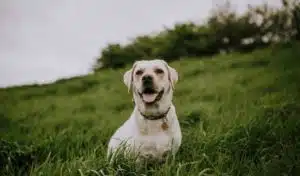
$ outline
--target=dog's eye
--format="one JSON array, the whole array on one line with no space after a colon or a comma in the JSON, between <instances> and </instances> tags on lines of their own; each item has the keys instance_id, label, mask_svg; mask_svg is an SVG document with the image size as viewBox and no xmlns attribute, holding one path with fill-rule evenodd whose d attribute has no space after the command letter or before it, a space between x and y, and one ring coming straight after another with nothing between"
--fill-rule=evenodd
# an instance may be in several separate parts
<instances>
[{"instance_id":1,"label":"dog's eye","mask_svg":"<svg viewBox=\"0 0 300 176\"><path fill-rule=\"evenodd\" d=\"M135 71L137 72L134 74L139 75L143 74L143 71L141 70L137 70L139 71Z\"/></svg>"},{"instance_id":2,"label":"dog's eye","mask_svg":"<svg viewBox=\"0 0 300 176\"><path fill-rule=\"evenodd\" d=\"M164 73L164 71L162 69L158 68L156 70L155 68L155 73L160 74Z\"/></svg>"}]
</instances>

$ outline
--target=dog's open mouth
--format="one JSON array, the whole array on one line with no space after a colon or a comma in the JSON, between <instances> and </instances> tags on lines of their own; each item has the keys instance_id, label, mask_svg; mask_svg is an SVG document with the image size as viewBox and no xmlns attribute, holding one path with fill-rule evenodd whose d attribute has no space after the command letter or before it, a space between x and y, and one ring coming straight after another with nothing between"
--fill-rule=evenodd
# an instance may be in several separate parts
<instances>
[{"instance_id":1,"label":"dog's open mouth","mask_svg":"<svg viewBox=\"0 0 300 176\"><path fill-rule=\"evenodd\" d=\"M142 93L139 93L140 96L143 101L148 104L152 104L160 100L162 97L164 90L162 90L158 92L152 88L145 88Z\"/></svg>"}]
</instances>

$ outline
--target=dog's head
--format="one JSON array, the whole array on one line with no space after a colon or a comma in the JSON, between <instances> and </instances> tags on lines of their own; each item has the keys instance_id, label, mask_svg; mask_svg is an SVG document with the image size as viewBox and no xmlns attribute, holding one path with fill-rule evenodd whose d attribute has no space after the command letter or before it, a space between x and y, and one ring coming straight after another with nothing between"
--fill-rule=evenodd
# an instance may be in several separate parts
<instances>
[{"instance_id":1,"label":"dog's head","mask_svg":"<svg viewBox=\"0 0 300 176\"><path fill-rule=\"evenodd\" d=\"M174 86L178 79L178 75L175 69L171 67L163 60L156 59L154 60L146 60L136 61L133 65L133 67L124 74L124 83L128 88L129 92L132 88L135 102L140 108L142 110L146 111L147 108L153 109L155 107L159 107L156 105L161 105L165 104L168 105L171 103Z\"/></svg>"}]
</instances>

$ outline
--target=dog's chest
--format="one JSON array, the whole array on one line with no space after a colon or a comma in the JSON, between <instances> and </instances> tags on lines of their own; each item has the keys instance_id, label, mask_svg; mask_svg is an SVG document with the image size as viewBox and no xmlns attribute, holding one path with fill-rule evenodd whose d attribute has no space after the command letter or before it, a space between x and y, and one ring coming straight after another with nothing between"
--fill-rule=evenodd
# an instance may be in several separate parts
<instances>
[{"instance_id":1,"label":"dog's chest","mask_svg":"<svg viewBox=\"0 0 300 176\"><path fill-rule=\"evenodd\" d=\"M136 141L138 143L139 149L139 150L142 154L143 155L150 155L156 157L162 157L166 152L171 151L171 139L168 135L162 134L156 134L158 135L148 136L150 135L144 136L139 136Z\"/></svg>"},{"instance_id":2,"label":"dog's chest","mask_svg":"<svg viewBox=\"0 0 300 176\"><path fill-rule=\"evenodd\" d=\"M165 152L170 150L171 148L172 136L170 131L171 129L169 128L164 130L162 126L163 122L159 122L157 123L149 123L145 125L143 129L141 129L141 133L137 136L136 141L139 145L140 146L140 150L144 153L150 153L156 155L161 155Z\"/></svg>"}]
</instances>

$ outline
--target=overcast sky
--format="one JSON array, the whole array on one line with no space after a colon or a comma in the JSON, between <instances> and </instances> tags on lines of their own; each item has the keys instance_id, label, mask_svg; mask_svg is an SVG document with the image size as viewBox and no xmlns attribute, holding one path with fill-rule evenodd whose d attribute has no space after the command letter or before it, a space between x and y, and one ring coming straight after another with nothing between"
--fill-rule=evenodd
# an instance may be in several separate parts
<instances>
[{"instance_id":1,"label":"overcast sky","mask_svg":"<svg viewBox=\"0 0 300 176\"><path fill-rule=\"evenodd\" d=\"M34 83L43 83L55 80L61 78L84 74L88 73L95 58L99 54L101 49L109 42L125 42L131 37L141 34L146 34L155 31L159 31L165 26L171 26L177 21L196 20L201 21L207 17L212 7L218 2L222 2L222 0L128 0L13 0L0 0L0 87ZM232 0L231 2L236 5L237 10L241 12L246 9L247 4L261 4L263 0ZM279 4L280 0L264 0L272 4Z\"/></svg>"}]
</instances>

